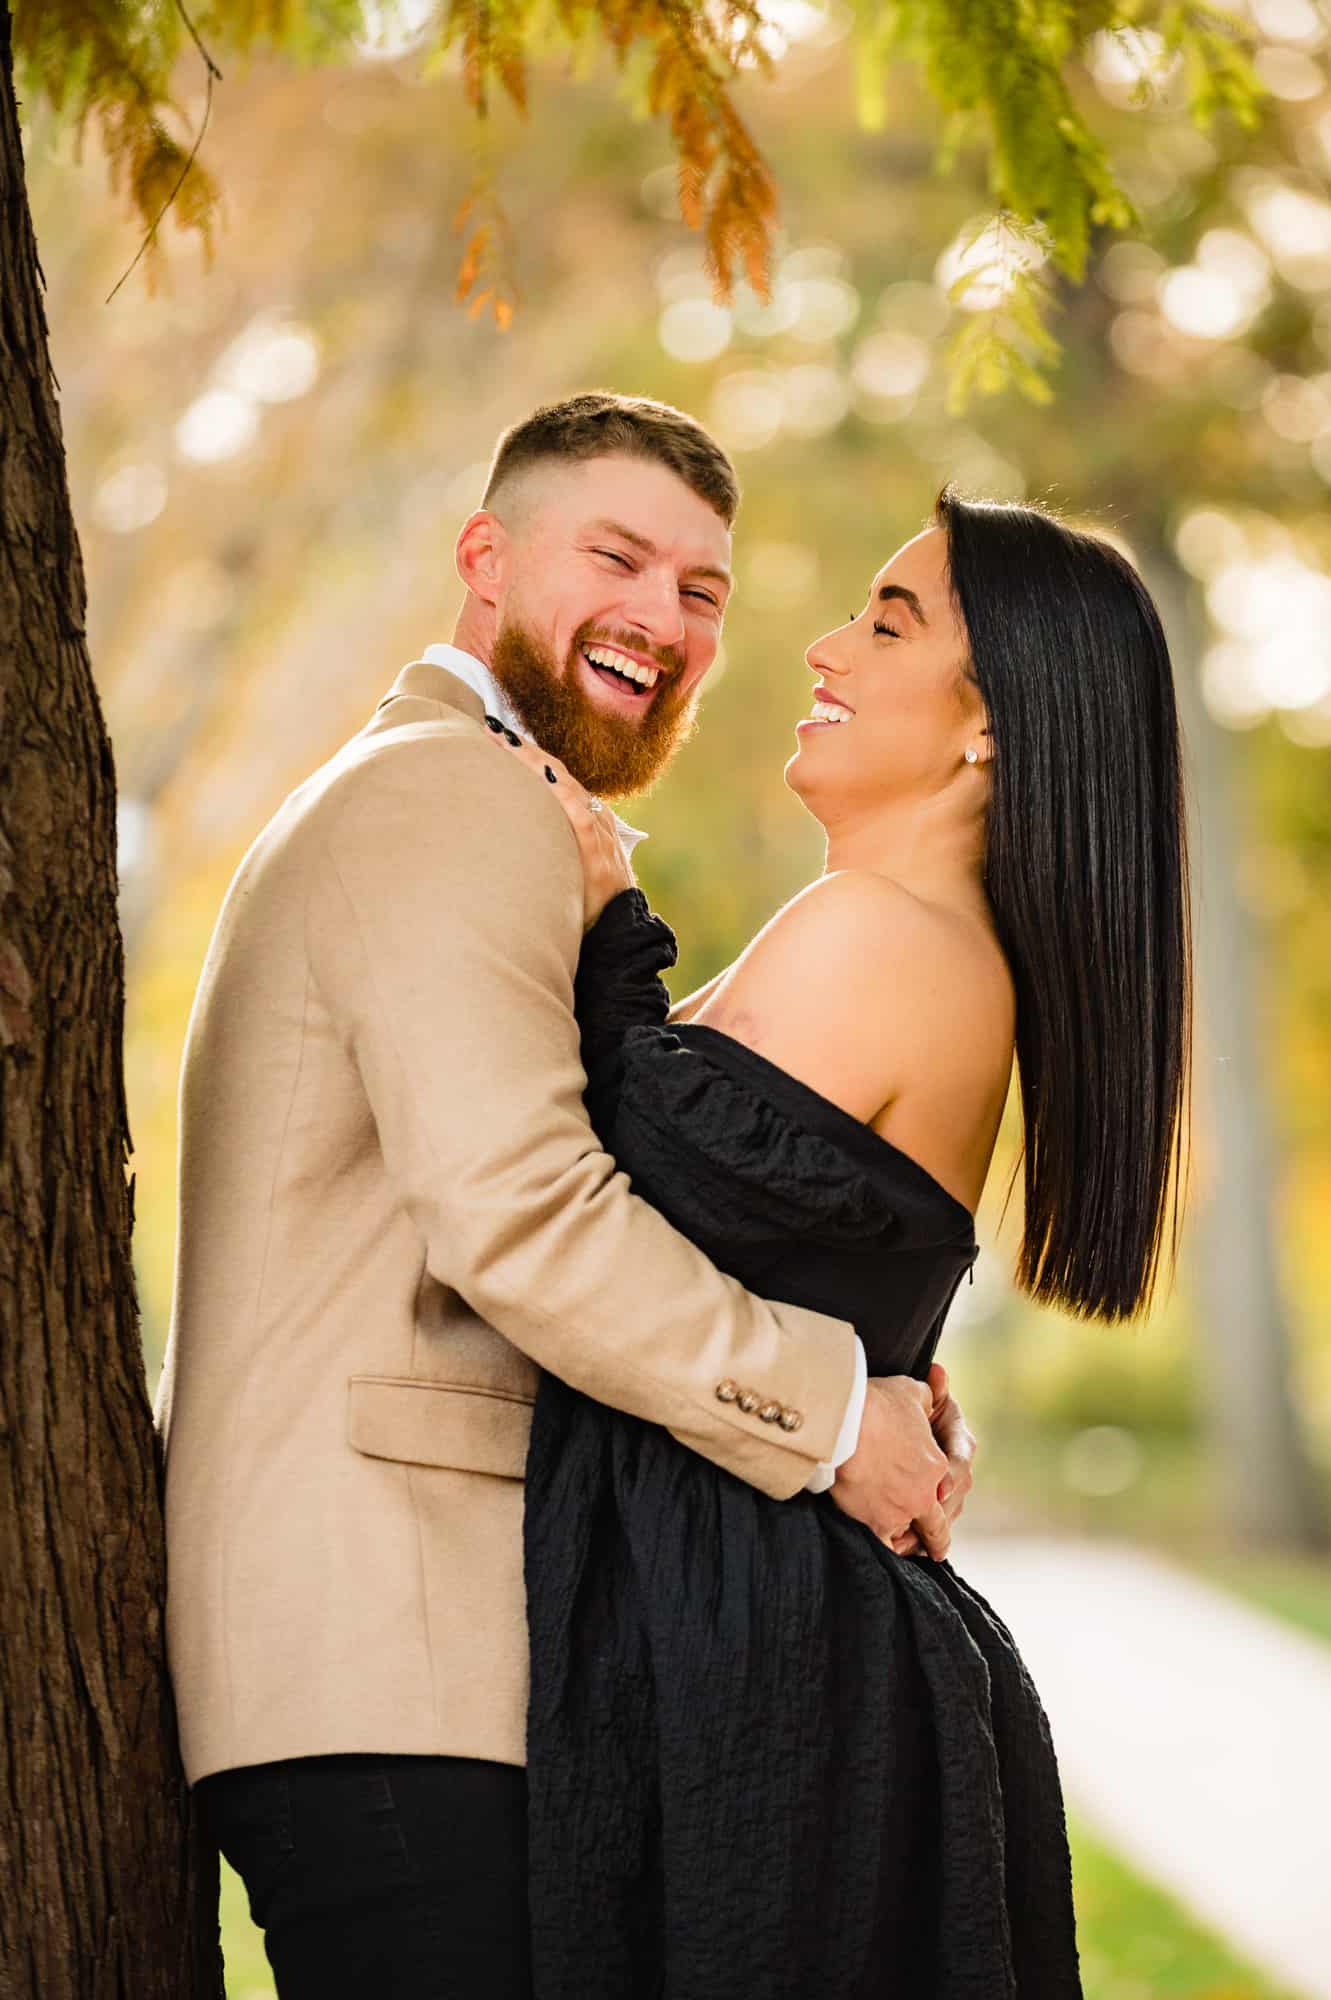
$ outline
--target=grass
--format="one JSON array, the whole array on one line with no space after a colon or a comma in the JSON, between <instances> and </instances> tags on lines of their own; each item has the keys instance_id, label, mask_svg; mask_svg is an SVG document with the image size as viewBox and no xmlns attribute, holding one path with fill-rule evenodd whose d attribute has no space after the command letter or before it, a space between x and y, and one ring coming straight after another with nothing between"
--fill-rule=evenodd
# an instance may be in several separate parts
<instances>
[{"instance_id":1,"label":"grass","mask_svg":"<svg viewBox=\"0 0 1331 2000\"><path fill-rule=\"evenodd\" d=\"M1170 1897L1135 1873L1091 1836L1084 1826L1073 1824L1070 1830L1085 2000L1295 2000L1288 1990L1274 1984L1240 1960L1217 1937L1186 1915Z\"/></svg>"},{"instance_id":2,"label":"grass","mask_svg":"<svg viewBox=\"0 0 1331 2000\"><path fill-rule=\"evenodd\" d=\"M275 1990L260 1931L251 1922L245 1890L239 1879L223 1860L221 1871L221 1932L225 1959L227 2000L274 2000Z\"/></svg>"},{"instance_id":3,"label":"grass","mask_svg":"<svg viewBox=\"0 0 1331 2000\"><path fill-rule=\"evenodd\" d=\"M1217 1938L1187 1916L1168 1896L1141 1878L1096 1841L1084 1827L1074 1824L1071 1834L1085 2000L1294 2000L1284 1989L1275 1986L1234 1956ZM250 1921L243 1886L223 1864L222 1929L226 1959L228 2000L273 2000L274 1990L260 1935Z\"/></svg>"}]
</instances>

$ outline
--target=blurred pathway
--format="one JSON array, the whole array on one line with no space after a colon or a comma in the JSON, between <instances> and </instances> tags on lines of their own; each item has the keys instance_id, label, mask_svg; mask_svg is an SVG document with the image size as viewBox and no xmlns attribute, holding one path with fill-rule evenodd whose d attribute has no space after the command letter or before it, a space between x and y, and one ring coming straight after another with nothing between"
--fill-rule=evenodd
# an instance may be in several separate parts
<instances>
[{"instance_id":1,"label":"blurred pathway","mask_svg":"<svg viewBox=\"0 0 1331 2000\"><path fill-rule=\"evenodd\" d=\"M1263 1969L1315 2000L1331 2000L1331 1649L1150 1555L1119 1544L966 1535L962 1529L955 1564L1010 1626L1047 1707L1069 1802L1125 1859L1161 1884Z\"/></svg>"}]
</instances>

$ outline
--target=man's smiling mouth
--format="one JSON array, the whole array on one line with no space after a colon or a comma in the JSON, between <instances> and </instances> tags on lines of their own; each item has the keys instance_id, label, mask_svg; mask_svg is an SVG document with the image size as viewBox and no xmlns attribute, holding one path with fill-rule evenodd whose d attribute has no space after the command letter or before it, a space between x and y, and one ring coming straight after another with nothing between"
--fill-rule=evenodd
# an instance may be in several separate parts
<instances>
[{"instance_id":1,"label":"man's smiling mouth","mask_svg":"<svg viewBox=\"0 0 1331 2000\"><path fill-rule=\"evenodd\" d=\"M597 677L620 692L638 698L645 698L655 687L660 675L659 667L639 663L612 646L593 644L582 647L582 656Z\"/></svg>"}]
</instances>

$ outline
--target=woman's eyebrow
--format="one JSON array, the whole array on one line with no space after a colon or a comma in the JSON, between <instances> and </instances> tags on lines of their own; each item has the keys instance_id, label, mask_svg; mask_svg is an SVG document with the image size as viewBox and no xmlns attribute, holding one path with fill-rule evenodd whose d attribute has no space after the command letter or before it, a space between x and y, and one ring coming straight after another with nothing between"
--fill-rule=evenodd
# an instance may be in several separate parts
<instances>
[{"instance_id":1,"label":"woman's eyebrow","mask_svg":"<svg viewBox=\"0 0 1331 2000\"><path fill-rule=\"evenodd\" d=\"M878 602L883 603L899 600L905 603L914 617L921 626L927 626L928 622L917 595L907 587L896 584L882 584L877 593Z\"/></svg>"}]
</instances>

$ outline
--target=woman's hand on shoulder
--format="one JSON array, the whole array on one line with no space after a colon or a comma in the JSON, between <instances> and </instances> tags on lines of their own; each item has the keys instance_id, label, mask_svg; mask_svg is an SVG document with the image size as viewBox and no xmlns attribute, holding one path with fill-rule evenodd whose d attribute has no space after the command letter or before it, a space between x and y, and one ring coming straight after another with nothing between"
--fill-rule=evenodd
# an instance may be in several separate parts
<instances>
[{"instance_id":1,"label":"woman's hand on shoulder","mask_svg":"<svg viewBox=\"0 0 1331 2000\"><path fill-rule=\"evenodd\" d=\"M584 929L590 929L610 901L624 890L636 887L631 861L622 844L613 812L575 780L564 765L558 760L487 718L495 741L508 755L524 763L547 785L572 827L582 864L584 887Z\"/></svg>"}]
</instances>

